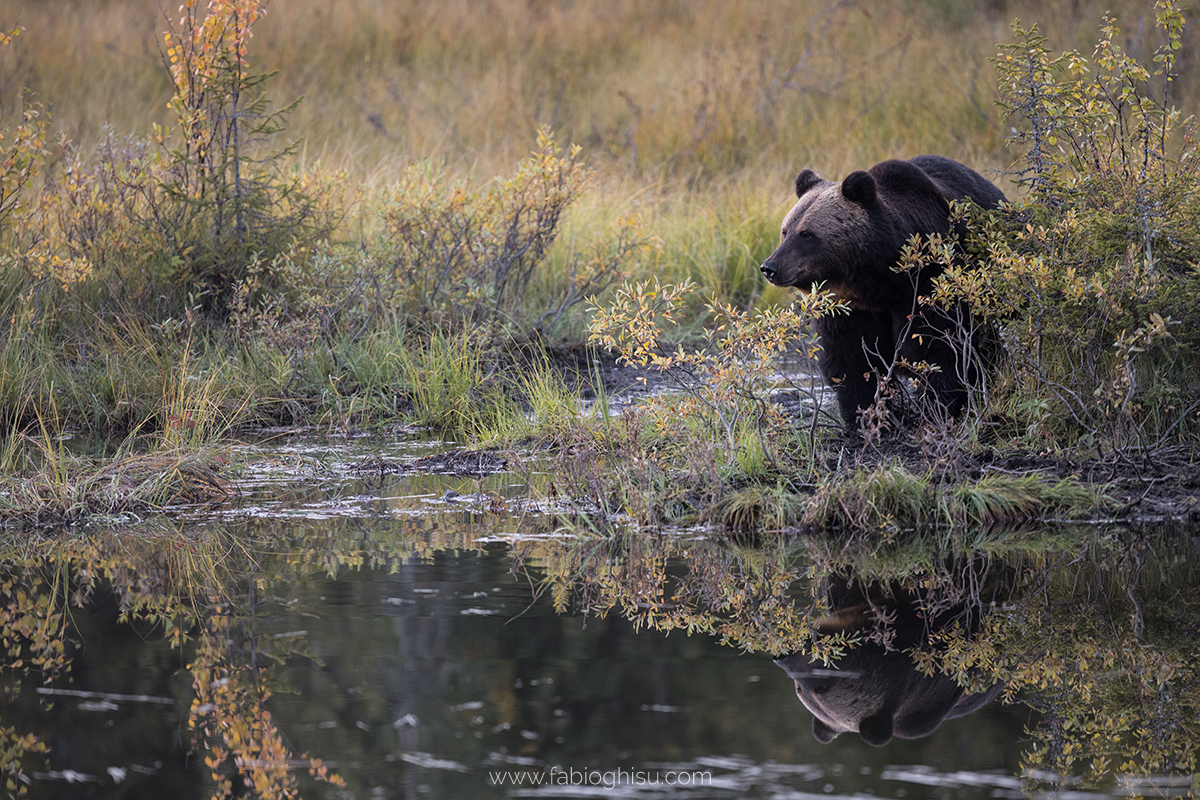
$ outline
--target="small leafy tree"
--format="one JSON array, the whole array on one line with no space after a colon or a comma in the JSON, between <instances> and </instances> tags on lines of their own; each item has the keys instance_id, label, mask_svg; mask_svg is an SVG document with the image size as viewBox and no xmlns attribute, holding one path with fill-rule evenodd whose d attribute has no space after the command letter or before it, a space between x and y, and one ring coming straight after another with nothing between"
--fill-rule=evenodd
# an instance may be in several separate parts
<instances>
[{"instance_id":1,"label":"small leafy tree","mask_svg":"<svg viewBox=\"0 0 1200 800\"><path fill-rule=\"evenodd\" d=\"M212 316L223 319L229 312L229 295L254 264L278 265L280 253L300 258L332 233L341 214L339 193L321 176L285 174L283 162L296 145L270 151L269 137L280 132L293 105L270 112L264 88L272 73L256 74L247 70L246 53L253 26L262 16L265 2L250 0L210 0L204 10L198 0L187 0L175 19L168 15L164 54L175 91L168 105L178 121L175 129L156 128L149 140L106 136L94 153L86 158L66 142L59 169L49 176L15 235L18 245L7 252L38 292L44 286L65 291L92 275L96 300L111 299L122 313L151 311L154 316L183 316L198 304ZM30 107L9 154L0 191L0 224L16 210L44 155L45 123L37 120L37 107ZM278 279L260 273L257 278L267 291L278 291Z\"/></svg>"},{"instance_id":2,"label":"small leafy tree","mask_svg":"<svg viewBox=\"0 0 1200 800\"><path fill-rule=\"evenodd\" d=\"M1030 192L1003 216L978 222L976 249L985 253L988 266L977 270L950 269L942 279L941 298L965 297L976 314L997 324L1014 371L1007 398L1019 417L1035 409L1041 421L1024 420L1062 440L1102 446L1150 445L1195 428L1200 386L1200 321L1194 300L1200 290L1200 176L1193 118L1185 118L1170 104L1185 20L1175 3L1161 0L1155 6L1159 43L1147 68L1119 46L1120 33L1114 20L1106 16L1092 57L1073 51L1054 56L1039 31L1014 24L1015 43L1004 45L995 61L1000 78L1000 101L1016 131L1012 141L1026 149L1015 173Z\"/></svg>"},{"instance_id":3,"label":"small leafy tree","mask_svg":"<svg viewBox=\"0 0 1200 800\"><path fill-rule=\"evenodd\" d=\"M42 118L40 104L26 103L19 123L13 128L6 126L0 128L0 237L6 233L6 220L21 213L25 189L37 175L44 161L48 120ZM16 27L6 31L0 30L0 48L7 47L23 29ZM11 140L7 145L4 140L11 134Z\"/></svg>"},{"instance_id":4,"label":"small leafy tree","mask_svg":"<svg viewBox=\"0 0 1200 800\"><path fill-rule=\"evenodd\" d=\"M590 326L590 342L615 350L623 363L664 373L685 399L669 398L654 406L661 426L672 426L672 419L688 418L705 421L724 440L727 458L735 461L743 447L744 433L751 430L769 457L764 438L769 430L785 423L779 409L769 402L769 391L777 382L777 358L792 346L803 345L809 359L815 357L818 345L806 336L812 321L821 315L844 312L846 306L831 293L818 291L801 295L792 306L750 313L711 301L703 309L717 323L706 330L702 344L696 347L668 346L665 325L675 324L696 288L689 279L677 285L660 284L657 279L620 288L608 308L597 308Z\"/></svg>"},{"instance_id":5,"label":"small leafy tree","mask_svg":"<svg viewBox=\"0 0 1200 800\"><path fill-rule=\"evenodd\" d=\"M274 73L252 73L245 59L254 24L264 15L267 0L210 0L202 14L197 0L186 0L175 19L166 14L165 53L175 93L168 105L178 120L176 135L157 128L153 137L168 154L161 185L172 202L152 209L153 223L166 235L182 279L200 293L208 310L224 315L229 293L258 253L267 264L278 253L315 243L333 231L336 215L306 190L302 178L281 175L283 159L294 152L295 144L274 151L264 150L263 144L285 128L286 118L299 101L271 112L264 87Z\"/></svg>"}]
</instances>

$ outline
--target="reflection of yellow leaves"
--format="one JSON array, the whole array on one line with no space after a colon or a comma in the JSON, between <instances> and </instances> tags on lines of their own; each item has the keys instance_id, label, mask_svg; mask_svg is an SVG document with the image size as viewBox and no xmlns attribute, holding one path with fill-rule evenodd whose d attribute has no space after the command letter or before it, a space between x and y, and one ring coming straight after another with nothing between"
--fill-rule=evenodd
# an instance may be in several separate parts
<instances>
[{"instance_id":1,"label":"reflection of yellow leaves","mask_svg":"<svg viewBox=\"0 0 1200 800\"><path fill-rule=\"evenodd\" d=\"M233 663L225 649L234 632L231 617L219 610L213 613L201 638L194 662L188 666L193 675L194 698L189 712L188 725L195 737L195 746L208 750L205 761L217 786L214 798L232 797L232 777L226 773L227 765L231 765L259 796L271 798L299 797L295 777L291 771L295 760L265 706L271 694L248 665ZM341 777L329 771L320 760L301 757L313 777L338 786L346 785Z\"/></svg>"},{"instance_id":2,"label":"reflection of yellow leaves","mask_svg":"<svg viewBox=\"0 0 1200 800\"><path fill-rule=\"evenodd\" d=\"M10 797L24 797L28 779L21 764L23 759L27 753L44 753L48 751L46 744L42 742L33 734L18 735L14 727L0 727L0 777L4 782L4 787Z\"/></svg>"},{"instance_id":3,"label":"reflection of yellow leaves","mask_svg":"<svg viewBox=\"0 0 1200 800\"><path fill-rule=\"evenodd\" d=\"M0 649L5 659L0 666L10 669L37 670L47 679L70 668L64 641L67 630L66 603L86 605L97 582L106 582L120 603L119 621L149 620L165 629L164 636L178 646L196 625L192 594L197 586L222 586L224 577L217 574L210 543L200 544L174 530L164 538L111 534L23 540L17 555L10 551L0 571ZM297 765L264 705L269 695L246 666L233 663L224 648L232 630L229 615L218 613L202 633L193 667L196 695L186 723L198 741L211 743L203 762L216 773L217 797L232 796L232 782L224 767L232 765L262 797L298 797L293 772ZM47 749L35 736L0 726L0 780L20 780L23 756ZM318 780L344 785L318 758L299 762ZM229 544L218 534L215 546L224 554Z\"/></svg>"},{"instance_id":4,"label":"reflection of yellow leaves","mask_svg":"<svg viewBox=\"0 0 1200 800\"><path fill-rule=\"evenodd\" d=\"M735 647L780 654L805 646L811 634L807 601L794 601L787 589L800 579L808 564L793 557L794 553L784 539L777 539L751 555L722 542L623 534L620 547L613 547L612 540L542 541L521 543L525 556L544 566L552 595L561 609L569 608L573 591L586 612L602 615L616 609L638 627L711 634ZM651 453L634 465L649 472L663 468ZM680 561L688 565L688 576L682 580L669 566Z\"/></svg>"}]
</instances>

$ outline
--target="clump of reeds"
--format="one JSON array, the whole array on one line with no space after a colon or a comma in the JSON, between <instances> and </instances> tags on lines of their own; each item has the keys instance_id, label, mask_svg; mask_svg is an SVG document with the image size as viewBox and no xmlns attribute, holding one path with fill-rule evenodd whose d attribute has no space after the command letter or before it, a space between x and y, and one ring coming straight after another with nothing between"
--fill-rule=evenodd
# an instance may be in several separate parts
<instances>
[{"instance_id":1,"label":"clump of reeds","mask_svg":"<svg viewBox=\"0 0 1200 800\"><path fill-rule=\"evenodd\" d=\"M70 526L100 519L160 512L172 507L227 501L238 493L235 484L220 474L227 460L218 450L187 451L181 448L149 453L126 455L106 463L96 464L87 459L56 454L40 470L25 476L4 478L0 483L0 521L37 528Z\"/></svg>"},{"instance_id":2,"label":"clump of reeds","mask_svg":"<svg viewBox=\"0 0 1200 800\"><path fill-rule=\"evenodd\" d=\"M174 506L225 501L236 494L235 485L221 473L229 466L230 451L225 438L244 410L228 407L223 395L214 389L213 380L200 380L193 373L186 345L180 362L164 369L157 406L122 439L111 457L91 457L74 451L68 446L67 421L56 414L52 397L46 414L29 400L11 414L8 429L0 439L0 522L37 527L57 527L122 516L160 512Z\"/></svg>"},{"instance_id":3,"label":"clump of reeds","mask_svg":"<svg viewBox=\"0 0 1200 800\"><path fill-rule=\"evenodd\" d=\"M809 501L801 517L802 525L823 529L837 529L850 533L879 533L890 539L905 529L939 525L962 529L1020 525L1028 522L1092 518L1112 507L1112 502L1101 489L1066 480L1057 480L1034 474L1020 475L987 474L977 480L948 480L917 474L897 463L886 463L870 470L861 470L849 475L832 475L822 481Z\"/></svg>"}]
</instances>

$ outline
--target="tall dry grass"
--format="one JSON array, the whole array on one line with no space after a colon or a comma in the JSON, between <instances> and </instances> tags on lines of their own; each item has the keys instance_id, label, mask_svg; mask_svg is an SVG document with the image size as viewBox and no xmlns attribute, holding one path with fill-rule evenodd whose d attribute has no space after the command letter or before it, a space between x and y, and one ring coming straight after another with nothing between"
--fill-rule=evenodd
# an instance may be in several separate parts
<instances>
[{"instance_id":1,"label":"tall dry grass","mask_svg":"<svg viewBox=\"0 0 1200 800\"><path fill-rule=\"evenodd\" d=\"M539 126L552 126L561 141L576 141L608 176L645 186L661 179L709 182L749 170L766 192L785 196L789 177L805 165L834 177L886 157L938 151L984 169L1006 166L1003 127L993 104L995 77L988 60L1014 17L1037 23L1057 47L1089 49L1102 12L1111 9L1130 33L1129 49L1145 48L1138 31L1153 30L1152 4L1133 0L1060 2L915 0L894 3L823 0L614 0L600 4L544 0L276 0L256 28L249 58L255 67L280 71L272 90L277 102L305 96L287 135L305 139L299 158L349 170L368 183L389 184L414 158L445 158L453 170L487 176L502 173L528 150ZM22 85L31 88L53 113L56 127L87 150L109 124L119 133L147 134L152 122L166 122L170 87L159 55L163 22L158 0L8 0L0 24L21 23L27 30L0 62L0 108L10 121ZM1186 76L1177 83L1191 93L1175 102L1193 109L1200 87Z\"/></svg>"}]
</instances>

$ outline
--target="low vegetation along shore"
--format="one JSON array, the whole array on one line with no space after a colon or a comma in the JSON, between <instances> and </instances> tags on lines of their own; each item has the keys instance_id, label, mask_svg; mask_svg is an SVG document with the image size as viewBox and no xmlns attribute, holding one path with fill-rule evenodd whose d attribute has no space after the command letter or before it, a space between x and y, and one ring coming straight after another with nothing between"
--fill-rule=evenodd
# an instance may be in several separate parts
<instances>
[{"instance_id":1,"label":"low vegetation along shore","mask_svg":"<svg viewBox=\"0 0 1200 800\"><path fill-rule=\"evenodd\" d=\"M0 21L0 514L9 524L53 525L227 495L239 460L228 443L256 427L300 424L335 431L413 423L482 447L538 446L555 465L554 492L572 499L564 520L585 532L631 522L646 526L713 524L732 532L837 528L891 537L911 527L956 528L1050 520L1195 519L1200 388L1200 161L1191 114L1200 98L1194 26L1173 3L900 3L798 2L783 21L766 2L566 4L387 4L220 0L164 11L146 0L64 7L21 0ZM926 151L951 156L991 176L1014 202L995 213L960 207L970 237L914 245L904 264L949 264L931 302L969 309L991 344L961 419L897 412L919 399L922 365L892 365L860 430L845 432L823 386L801 368L815 355L811 321L838 310L828 297L767 286L757 267L775 246L796 173L805 166L830 176ZM632 373L659 389L628 405L612 395ZM102 442L102 456L65 447L66 435Z\"/></svg>"}]
</instances>

